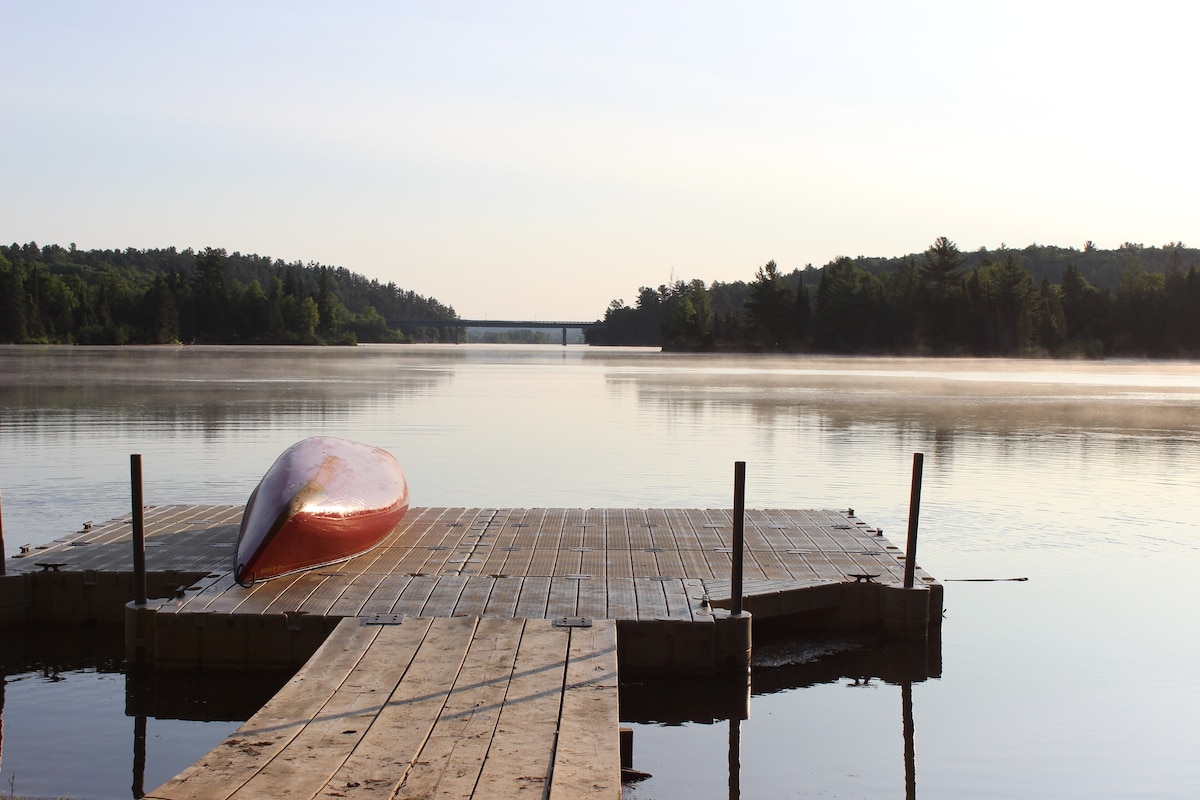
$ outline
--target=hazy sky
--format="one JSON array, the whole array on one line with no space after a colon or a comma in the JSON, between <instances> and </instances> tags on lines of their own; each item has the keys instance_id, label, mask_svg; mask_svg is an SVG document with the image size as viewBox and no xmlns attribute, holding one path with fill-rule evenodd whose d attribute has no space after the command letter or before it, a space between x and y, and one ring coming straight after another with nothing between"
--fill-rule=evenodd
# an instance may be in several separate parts
<instances>
[{"instance_id":1,"label":"hazy sky","mask_svg":"<svg viewBox=\"0 0 1200 800\"><path fill-rule=\"evenodd\" d=\"M216 247L338 266L439 299L466 317L595 319L615 297L633 303L638 287L682 279L751 280L757 267L773 258L786 270L848 254L890 256L921 251L943 234L966 250L1037 244L1200 243L1200 63L1195 52L1200 3L1181 2L966 2L579 2L252 2L2 0L0 9L0 240L85 248Z\"/></svg>"}]
</instances>

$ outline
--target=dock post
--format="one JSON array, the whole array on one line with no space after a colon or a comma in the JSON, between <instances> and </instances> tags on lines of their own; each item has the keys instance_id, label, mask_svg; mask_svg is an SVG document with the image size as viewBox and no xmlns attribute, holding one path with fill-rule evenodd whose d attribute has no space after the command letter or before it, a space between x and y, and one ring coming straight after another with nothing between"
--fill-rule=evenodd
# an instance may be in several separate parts
<instances>
[{"instance_id":1,"label":"dock post","mask_svg":"<svg viewBox=\"0 0 1200 800\"><path fill-rule=\"evenodd\" d=\"M923 467L923 453L914 453L913 462L912 485L911 489L904 576L904 588L910 589L914 588L918 529Z\"/></svg>"},{"instance_id":2,"label":"dock post","mask_svg":"<svg viewBox=\"0 0 1200 800\"><path fill-rule=\"evenodd\" d=\"M6 573L6 558L4 545L2 507L2 493L0 493L0 577Z\"/></svg>"},{"instance_id":3,"label":"dock post","mask_svg":"<svg viewBox=\"0 0 1200 800\"><path fill-rule=\"evenodd\" d=\"M923 463L923 453L914 453L913 472L903 583L902 587L884 586L880 588L881 614L885 635L895 638L919 638L928 636L932 592L926 587L914 587L915 579L918 523Z\"/></svg>"},{"instance_id":4,"label":"dock post","mask_svg":"<svg viewBox=\"0 0 1200 800\"><path fill-rule=\"evenodd\" d=\"M143 495L141 454L131 454L132 511L133 573L135 602L139 607L147 603L147 589Z\"/></svg>"},{"instance_id":5,"label":"dock post","mask_svg":"<svg viewBox=\"0 0 1200 800\"><path fill-rule=\"evenodd\" d=\"M751 614L743 610L744 534L745 500L745 462L735 462L735 489L733 519L732 569L729 613L716 615L716 632L717 672L730 675L740 674L748 678L751 663L752 649Z\"/></svg>"},{"instance_id":6,"label":"dock post","mask_svg":"<svg viewBox=\"0 0 1200 800\"><path fill-rule=\"evenodd\" d=\"M744 534L745 496L746 463L738 460L735 464L735 474L733 524L731 594L731 614L736 617L741 615L743 608Z\"/></svg>"},{"instance_id":7,"label":"dock post","mask_svg":"<svg viewBox=\"0 0 1200 800\"><path fill-rule=\"evenodd\" d=\"M912 680L908 680L901 683L902 709L902 722L904 745L906 800L915 800L916 795L915 728L913 714Z\"/></svg>"},{"instance_id":8,"label":"dock post","mask_svg":"<svg viewBox=\"0 0 1200 800\"><path fill-rule=\"evenodd\" d=\"M134 736L133 769L131 791L134 798L143 798L145 794L144 786L146 762L147 721L146 715L137 715L134 719Z\"/></svg>"}]
</instances>

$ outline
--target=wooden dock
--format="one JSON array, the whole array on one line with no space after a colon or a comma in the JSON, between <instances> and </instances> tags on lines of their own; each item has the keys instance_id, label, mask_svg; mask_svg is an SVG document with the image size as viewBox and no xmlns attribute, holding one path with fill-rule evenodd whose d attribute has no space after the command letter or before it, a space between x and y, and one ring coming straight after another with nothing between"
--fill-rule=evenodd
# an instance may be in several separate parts
<instances>
[{"instance_id":1,"label":"wooden dock","mask_svg":"<svg viewBox=\"0 0 1200 800\"><path fill-rule=\"evenodd\" d=\"M219 800L247 798L389 798L393 797L504 798L619 798L621 781L615 624L603 620L584 627L555 627L551 621L444 617L406 619L382 624L349 617L341 622L309 662L261 711L189 769L147 796L152 800Z\"/></svg>"},{"instance_id":2,"label":"wooden dock","mask_svg":"<svg viewBox=\"0 0 1200 800\"><path fill-rule=\"evenodd\" d=\"M940 637L942 586L917 567L915 588L904 588L904 554L850 510L752 510L744 513L743 613L731 613L732 511L721 509L562 509L414 508L379 547L342 563L243 587L232 579L232 563L242 506L177 506L144 509L148 603L135 604L131 517L84 527L46 547L22 548L0 580L0 625L124 621L128 661L162 667L298 667L295 678L240 730L149 798L174 799L365 797L620 797L617 676L645 673L698 676L748 673L752 629L884 636L934 640Z\"/></svg>"},{"instance_id":3,"label":"wooden dock","mask_svg":"<svg viewBox=\"0 0 1200 800\"><path fill-rule=\"evenodd\" d=\"M242 506L157 506L145 510L149 595L158 599L135 611L125 608L132 591L131 522L127 517L89 528L9 560L9 575L0 580L0 620L46 622L127 621L131 659L161 666L275 666L303 664L342 618L378 615L544 619L575 617L617 620L623 670L694 674L715 674L750 645L748 636L729 616L732 512L722 509L542 509L414 508L382 546L340 564L243 587L233 582L231 565ZM936 634L941 619L942 587L918 568L916 589L903 590L904 556L876 530L850 512L813 510L753 510L745 512L744 607L757 626L836 633Z\"/></svg>"}]
</instances>

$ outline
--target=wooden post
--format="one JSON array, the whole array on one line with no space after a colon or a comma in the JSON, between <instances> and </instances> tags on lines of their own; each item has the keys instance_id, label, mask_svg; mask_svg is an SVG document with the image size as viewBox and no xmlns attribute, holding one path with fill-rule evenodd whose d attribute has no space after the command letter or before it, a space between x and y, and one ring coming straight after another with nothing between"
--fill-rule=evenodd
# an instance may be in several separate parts
<instances>
[{"instance_id":1,"label":"wooden post","mask_svg":"<svg viewBox=\"0 0 1200 800\"><path fill-rule=\"evenodd\" d=\"M143 715L137 715L134 719L134 736L133 769L131 789L133 798L143 798L145 794L144 785L146 762L147 717Z\"/></svg>"},{"instance_id":2,"label":"wooden post","mask_svg":"<svg viewBox=\"0 0 1200 800\"><path fill-rule=\"evenodd\" d=\"M902 702L902 721L904 745L906 800L916 800L915 728L913 714L912 681L905 681L901 684Z\"/></svg>"},{"instance_id":3,"label":"wooden post","mask_svg":"<svg viewBox=\"0 0 1200 800\"><path fill-rule=\"evenodd\" d=\"M729 720L728 775L728 797L732 800L740 800L741 795L740 788L740 763L741 739L740 720L732 717Z\"/></svg>"},{"instance_id":4,"label":"wooden post","mask_svg":"<svg viewBox=\"0 0 1200 800\"><path fill-rule=\"evenodd\" d=\"M145 555L145 538L141 454L130 455L133 512L132 521L133 563L135 603L139 605L145 605L147 601L147 585Z\"/></svg>"},{"instance_id":5,"label":"wooden post","mask_svg":"<svg viewBox=\"0 0 1200 800\"><path fill-rule=\"evenodd\" d=\"M743 610L744 533L746 462L735 462L735 476L733 522L731 612L734 617L740 616Z\"/></svg>"},{"instance_id":6,"label":"wooden post","mask_svg":"<svg viewBox=\"0 0 1200 800\"><path fill-rule=\"evenodd\" d=\"M909 589L914 588L916 562L917 540L923 466L923 453L914 453L913 462L912 484L910 502L905 563L904 588Z\"/></svg>"},{"instance_id":7,"label":"wooden post","mask_svg":"<svg viewBox=\"0 0 1200 800\"><path fill-rule=\"evenodd\" d=\"M6 571L6 559L4 545L2 510L2 494L0 494L0 575L4 575Z\"/></svg>"}]
</instances>

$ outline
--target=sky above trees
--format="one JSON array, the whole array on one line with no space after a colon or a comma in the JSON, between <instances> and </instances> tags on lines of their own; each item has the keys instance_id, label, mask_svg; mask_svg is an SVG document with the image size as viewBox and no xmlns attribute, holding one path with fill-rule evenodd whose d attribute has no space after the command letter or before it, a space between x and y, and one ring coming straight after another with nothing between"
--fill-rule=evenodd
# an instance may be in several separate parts
<instances>
[{"instance_id":1,"label":"sky above trees","mask_svg":"<svg viewBox=\"0 0 1200 800\"><path fill-rule=\"evenodd\" d=\"M0 143L0 240L92 248L210 247L341 266L452 305L463 317L596 319L613 299L635 300L638 287L680 279L741 280L772 258L785 271L846 256L918 253L943 234L967 250L1038 243L1077 247L1200 241L1200 148L1196 148L1195 35L1200 7L1190 2L621 2L141 2L13 2L0 4Z\"/></svg>"}]
</instances>

